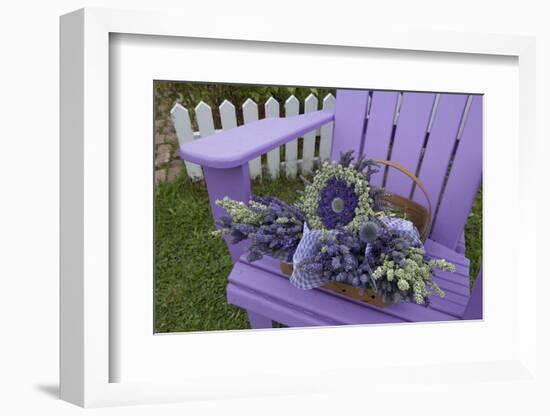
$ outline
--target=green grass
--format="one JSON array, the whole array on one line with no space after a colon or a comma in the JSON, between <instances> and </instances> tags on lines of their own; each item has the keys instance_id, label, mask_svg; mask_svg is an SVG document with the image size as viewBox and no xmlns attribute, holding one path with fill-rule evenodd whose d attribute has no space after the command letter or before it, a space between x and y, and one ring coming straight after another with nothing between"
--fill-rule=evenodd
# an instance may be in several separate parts
<instances>
[{"instance_id":1,"label":"green grass","mask_svg":"<svg viewBox=\"0 0 550 416\"><path fill-rule=\"evenodd\" d=\"M155 332L174 332L243 329L249 328L246 312L226 303L226 285L231 266L230 256L223 240L210 234L214 227L205 186L198 184L194 184L182 173L174 182L160 183L156 188L155 205ZM477 199L466 229L467 254L472 260L472 274L476 275L481 259L481 192ZM295 200L297 196L296 190L304 189L300 180L281 180L261 183L257 182L252 184L253 193L260 195L274 195L290 202Z\"/></svg>"},{"instance_id":2,"label":"green grass","mask_svg":"<svg viewBox=\"0 0 550 416\"><path fill-rule=\"evenodd\" d=\"M225 243L221 238L210 235L214 227L205 186L193 183L183 174L172 182L161 183L156 187L155 226L155 332L178 332L249 328L246 313L239 308L227 304L225 288L231 267L231 260ZM276 195L290 202L296 198L296 190L302 189L301 181L280 180L266 183L253 183L253 193L260 195Z\"/></svg>"},{"instance_id":3,"label":"green grass","mask_svg":"<svg viewBox=\"0 0 550 416\"><path fill-rule=\"evenodd\" d=\"M155 227L155 332L171 332L228 329L239 329L247 326L246 314L238 308L228 305L225 299L225 279L232 265L225 244L221 239L210 236L213 225L205 187L193 185L183 174L173 182L159 184L156 188Z\"/></svg>"},{"instance_id":4,"label":"green grass","mask_svg":"<svg viewBox=\"0 0 550 416\"><path fill-rule=\"evenodd\" d=\"M479 270L482 263L482 188L478 193L467 222L465 229L466 251L466 256L471 260L470 269L470 286L472 287Z\"/></svg>"}]
</instances>

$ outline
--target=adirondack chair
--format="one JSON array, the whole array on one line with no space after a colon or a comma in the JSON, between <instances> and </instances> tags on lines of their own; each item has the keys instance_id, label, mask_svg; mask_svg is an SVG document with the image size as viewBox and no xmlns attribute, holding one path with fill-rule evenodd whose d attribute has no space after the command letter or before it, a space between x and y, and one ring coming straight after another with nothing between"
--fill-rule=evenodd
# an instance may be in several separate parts
<instances>
[{"instance_id":1,"label":"adirondack chair","mask_svg":"<svg viewBox=\"0 0 550 416\"><path fill-rule=\"evenodd\" d=\"M429 236L425 243L427 255L433 258L443 258L457 265L455 273L436 271L434 279L446 293L445 297L432 296L429 307L406 303L381 308L319 289L303 290L295 288L280 271L278 261L268 258L252 263L247 262L243 252L245 242L228 246L234 265L228 278L227 301L247 310L251 328L269 328L274 321L290 326L307 326L481 319L481 272L471 297L469 286L469 260L465 257L463 230L481 181L482 169L482 97L456 94L440 94L435 115L431 121L436 93L403 92L399 112L395 118L399 96L398 92L353 90L342 89L337 91L335 108L287 118L268 118L184 144L180 149L181 158L202 166L214 219L225 213L214 202L226 196L237 200L248 201L250 196L248 161L333 121L332 159L338 159L341 152L353 149L356 155L363 154L372 159L390 159L415 172L420 165L419 178L424 185L435 208ZM386 173L385 186L387 191L412 199L426 206L426 201L407 176L391 169ZM384 169L371 178L375 185L383 185Z\"/></svg>"}]
</instances>

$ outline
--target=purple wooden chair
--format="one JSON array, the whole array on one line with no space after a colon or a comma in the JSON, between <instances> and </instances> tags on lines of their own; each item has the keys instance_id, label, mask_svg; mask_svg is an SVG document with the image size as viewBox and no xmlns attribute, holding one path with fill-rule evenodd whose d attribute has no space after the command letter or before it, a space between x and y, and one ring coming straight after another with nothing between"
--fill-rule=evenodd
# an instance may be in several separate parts
<instances>
[{"instance_id":1,"label":"purple wooden chair","mask_svg":"<svg viewBox=\"0 0 550 416\"><path fill-rule=\"evenodd\" d=\"M248 201L250 196L249 161L329 122L334 122L331 158L338 159L341 152L351 149L372 159L390 159L417 173L427 189L435 211L425 248L428 256L446 259L456 265L456 273L437 271L434 279L447 294L443 299L432 295L430 307L407 303L380 308L318 289L305 291L293 287L280 271L278 261L268 258L252 263L247 262L243 253L245 243L228 246L234 265L228 278L227 297L229 303L246 309L252 328L272 327L273 321L290 326L304 326L457 320L458 319L481 319L481 273L471 298L469 287L469 260L465 257L463 230L481 181L482 171L482 97L456 94L440 94L434 117L430 120L436 97L434 93L403 92L397 118L395 114L400 94L396 92L353 90L337 90L335 110L324 110L287 118L268 118L182 145L180 151L181 159L202 165L213 215L217 219L224 211L215 205L216 200L228 196L237 200ZM426 204L422 193L415 189L409 178L397 171L381 169L372 179L375 185L384 185L388 191Z\"/></svg>"}]
</instances>

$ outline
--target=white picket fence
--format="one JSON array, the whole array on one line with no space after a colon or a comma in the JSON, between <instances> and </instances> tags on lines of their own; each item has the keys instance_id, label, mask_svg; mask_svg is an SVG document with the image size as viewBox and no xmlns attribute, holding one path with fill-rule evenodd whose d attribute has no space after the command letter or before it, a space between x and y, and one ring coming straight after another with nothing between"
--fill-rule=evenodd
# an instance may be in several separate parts
<instances>
[{"instance_id":1,"label":"white picket fence","mask_svg":"<svg viewBox=\"0 0 550 416\"><path fill-rule=\"evenodd\" d=\"M271 179L276 179L283 173L292 178L296 177L298 172L307 173L311 171L316 160L328 158L331 148L333 124L332 122L303 136L302 158L298 160L298 139L285 144L284 160L281 160L280 147L267 153L267 164L263 167L259 157L249 162L250 178L259 178L266 173ZM196 124L199 128L198 132L193 131L191 118L188 110L178 103L171 110L171 116L180 146L184 143L206 137L237 126L236 107L230 102L225 99L219 108L222 128L216 131L214 124L211 106L202 101L195 107ZM251 123L259 119L258 105L249 97L242 105L242 111L244 123ZM284 117L298 116L300 104L297 98L293 94L284 102ZM265 117L280 117L280 106L278 101L271 96L265 104ZM203 176L201 167L193 163L185 162L188 175L192 180L200 180ZM311 93L304 101L304 108L306 113L319 110L318 98ZM335 107L335 97L331 94L327 94L322 101L322 109L330 109ZM320 137L319 155L315 155L315 146L316 136Z\"/></svg>"}]
</instances>

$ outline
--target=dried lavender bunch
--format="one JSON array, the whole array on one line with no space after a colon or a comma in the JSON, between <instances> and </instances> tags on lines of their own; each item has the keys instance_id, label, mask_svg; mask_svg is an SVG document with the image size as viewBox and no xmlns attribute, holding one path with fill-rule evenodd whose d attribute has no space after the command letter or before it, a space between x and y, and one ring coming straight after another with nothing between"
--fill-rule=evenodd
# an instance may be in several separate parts
<instances>
[{"instance_id":1,"label":"dried lavender bunch","mask_svg":"<svg viewBox=\"0 0 550 416\"><path fill-rule=\"evenodd\" d=\"M345 168L352 166L355 170L364 174L366 180L370 182L371 175L379 171L379 166L376 162L371 159L366 159L364 155L359 156L355 162L356 163L352 163L354 159L354 150L350 150L345 152L341 152L340 157L338 164Z\"/></svg>"},{"instance_id":2,"label":"dried lavender bunch","mask_svg":"<svg viewBox=\"0 0 550 416\"><path fill-rule=\"evenodd\" d=\"M455 270L454 265L443 260L426 260L423 246L419 239L412 237L396 227L390 227L382 220L374 219L373 221L378 227L378 237L368 245L366 252L367 261L373 271L370 282L373 289L384 303L414 302L420 304L429 305L429 298L433 291L443 298L444 292L431 280L433 268L451 271Z\"/></svg>"},{"instance_id":3,"label":"dried lavender bunch","mask_svg":"<svg viewBox=\"0 0 550 416\"><path fill-rule=\"evenodd\" d=\"M364 255L365 246L351 230L344 228L324 232L322 237L319 240L312 255L295 264L295 268L297 268L305 274L314 274L323 277L324 280L347 283L355 287L363 289L367 287L372 271L369 264Z\"/></svg>"},{"instance_id":4,"label":"dried lavender bunch","mask_svg":"<svg viewBox=\"0 0 550 416\"><path fill-rule=\"evenodd\" d=\"M377 236L368 247L367 254L371 267L375 268L378 264L378 262L382 255L385 255L393 260L400 266L404 266L404 261L409 251L409 247L419 247L422 245L419 240L415 241L402 233L398 228L388 227L385 221L372 217L371 222L377 225L378 229Z\"/></svg>"},{"instance_id":5,"label":"dried lavender bunch","mask_svg":"<svg viewBox=\"0 0 550 416\"><path fill-rule=\"evenodd\" d=\"M265 197L253 196L248 204L231 200L227 198L217 201L217 205L223 208L228 212L229 216L223 216L216 222L220 229L218 233L231 236L231 243L237 243L248 238L250 243L247 247L247 260L256 261L267 255L286 262L290 262L302 236L303 225L305 221L305 216L298 208L275 197Z\"/></svg>"},{"instance_id":6,"label":"dried lavender bunch","mask_svg":"<svg viewBox=\"0 0 550 416\"><path fill-rule=\"evenodd\" d=\"M430 297L433 291L442 298L445 294L432 279L432 269L437 268L450 271L455 271L455 266L443 260L431 260L427 261L424 257L425 253L423 248L411 247L408 252L403 262L403 265L398 264L385 254L381 256L381 265L373 272L372 277L376 293L387 303L414 302L428 306Z\"/></svg>"}]
</instances>

